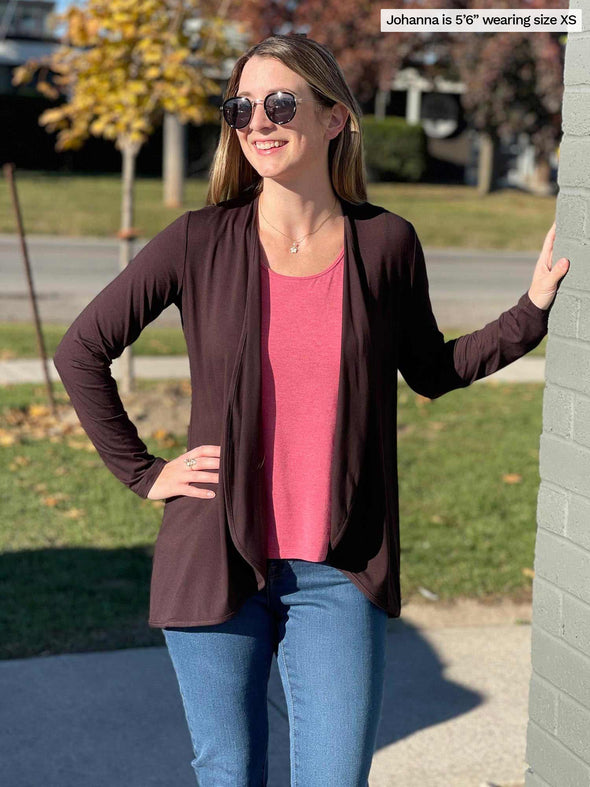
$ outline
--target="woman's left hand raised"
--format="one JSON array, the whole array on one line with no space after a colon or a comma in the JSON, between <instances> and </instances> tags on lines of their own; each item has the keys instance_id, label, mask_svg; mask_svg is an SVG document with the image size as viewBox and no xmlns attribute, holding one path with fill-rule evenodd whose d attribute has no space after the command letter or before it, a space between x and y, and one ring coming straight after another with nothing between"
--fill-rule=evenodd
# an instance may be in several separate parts
<instances>
[{"instance_id":1,"label":"woman's left hand raised","mask_svg":"<svg viewBox=\"0 0 590 787\"><path fill-rule=\"evenodd\" d=\"M565 275L569 268L569 260L562 258L553 266L552 261L552 253L556 230L556 222L554 222L546 236L541 253L536 264L531 285L528 291L529 298L538 307L545 310L549 308L554 299L560 281Z\"/></svg>"}]
</instances>

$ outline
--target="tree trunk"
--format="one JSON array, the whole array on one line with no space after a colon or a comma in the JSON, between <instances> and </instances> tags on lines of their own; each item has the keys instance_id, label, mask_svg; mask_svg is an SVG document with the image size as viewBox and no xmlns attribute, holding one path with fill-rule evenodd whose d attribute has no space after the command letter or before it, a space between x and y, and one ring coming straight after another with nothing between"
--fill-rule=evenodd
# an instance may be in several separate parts
<instances>
[{"instance_id":1,"label":"tree trunk","mask_svg":"<svg viewBox=\"0 0 590 787\"><path fill-rule=\"evenodd\" d=\"M180 123L177 117L170 113L165 113L163 131L163 159L164 205L170 208L181 208L183 203L184 181L186 166L186 149L187 125Z\"/></svg>"},{"instance_id":2,"label":"tree trunk","mask_svg":"<svg viewBox=\"0 0 590 787\"><path fill-rule=\"evenodd\" d=\"M377 89L374 102L374 114L376 119L384 119L386 116L386 112L387 106L389 102L389 91L387 90Z\"/></svg>"},{"instance_id":3,"label":"tree trunk","mask_svg":"<svg viewBox=\"0 0 590 787\"><path fill-rule=\"evenodd\" d=\"M489 193L492 189L494 177L494 142L492 138L488 133L480 132L479 138L478 175L477 193L480 197Z\"/></svg>"},{"instance_id":4,"label":"tree trunk","mask_svg":"<svg viewBox=\"0 0 590 787\"><path fill-rule=\"evenodd\" d=\"M133 257L133 243L136 236L136 231L134 227L134 186L136 158L140 147L135 143L128 142L123 145L122 150L123 171L122 188L121 223L119 253L119 267L122 272ZM123 393L130 393L133 389L134 376L133 371L133 356L131 346L125 348L119 359L120 381L120 388Z\"/></svg>"}]
</instances>

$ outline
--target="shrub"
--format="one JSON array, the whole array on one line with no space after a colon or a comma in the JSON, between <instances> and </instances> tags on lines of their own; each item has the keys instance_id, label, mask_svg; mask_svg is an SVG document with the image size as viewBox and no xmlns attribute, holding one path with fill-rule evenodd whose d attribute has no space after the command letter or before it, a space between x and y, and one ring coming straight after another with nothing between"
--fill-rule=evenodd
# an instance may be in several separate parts
<instances>
[{"instance_id":1,"label":"shrub","mask_svg":"<svg viewBox=\"0 0 590 787\"><path fill-rule=\"evenodd\" d=\"M372 116L363 116L362 121L365 157L369 180L395 180L415 182L419 181L426 170L427 156L426 135L421 125L410 125L402 118L390 116L380 120Z\"/></svg>"}]
</instances>

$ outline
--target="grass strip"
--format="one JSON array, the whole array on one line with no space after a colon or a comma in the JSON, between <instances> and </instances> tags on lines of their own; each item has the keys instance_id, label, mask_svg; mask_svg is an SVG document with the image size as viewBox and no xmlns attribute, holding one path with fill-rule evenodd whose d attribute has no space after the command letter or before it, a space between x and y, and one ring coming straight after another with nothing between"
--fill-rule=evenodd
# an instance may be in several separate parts
<instances>
[{"instance_id":1,"label":"grass strip","mask_svg":"<svg viewBox=\"0 0 590 787\"><path fill-rule=\"evenodd\" d=\"M556 198L532 195L513 188L501 189L483 196L478 196L476 187L467 185L387 183L369 183L368 188L368 201L400 215L415 225L423 245L439 247L539 251L555 216ZM120 225L121 177L117 174L64 174L23 170L15 173L26 233L73 236L115 237ZM195 210L205 206L207 179L188 178L185 183L184 205L176 210L163 206L163 181L159 178L139 176L135 185L135 224L141 237L151 237L188 209ZM16 233L8 186L4 185L0 190L0 233Z\"/></svg>"},{"instance_id":2,"label":"grass strip","mask_svg":"<svg viewBox=\"0 0 590 787\"><path fill-rule=\"evenodd\" d=\"M142 332L132 347L136 356L153 356L186 355L186 343L181 329L177 328L150 324ZM19 358L38 358L36 334L32 323L24 322L0 322L0 360L7 360ZM52 355L69 325L48 323L42 327L47 354ZM447 329L440 328L447 340L475 330L480 326ZM538 346L528 355L538 357L544 357L546 351L547 335Z\"/></svg>"}]
</instances>

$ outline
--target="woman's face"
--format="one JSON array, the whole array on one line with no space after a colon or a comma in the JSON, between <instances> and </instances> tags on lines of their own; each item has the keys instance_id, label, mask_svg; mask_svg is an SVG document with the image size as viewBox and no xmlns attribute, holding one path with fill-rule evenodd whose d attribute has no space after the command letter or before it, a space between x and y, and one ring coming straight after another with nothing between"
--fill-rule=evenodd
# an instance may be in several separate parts
<instances>
[{"instance_id":1,"label":"woman's face","mask_svg":"<svg viewBox=\"0 0 590 787\"><path fill-rule=\"evenodd\" d=\"M332 108L319 107L311 89L304 79L275 58L255 55L244 65L236 96L246 96L252 101L265 98L269 93L281 90L290 92L304 101L297 104L295 116L290 122L280 125L272 123L266 114L262 103L254 105L249 124L243 128L235 130L245 157L260 175L283 183L311 176L317 177L320 172L327 171L327 158L329 143L340 131L346 122L347 110L339 104ZM278 141L285 144L265 150L258 149L256 142Z\"/></svg>"}]
</instances>

